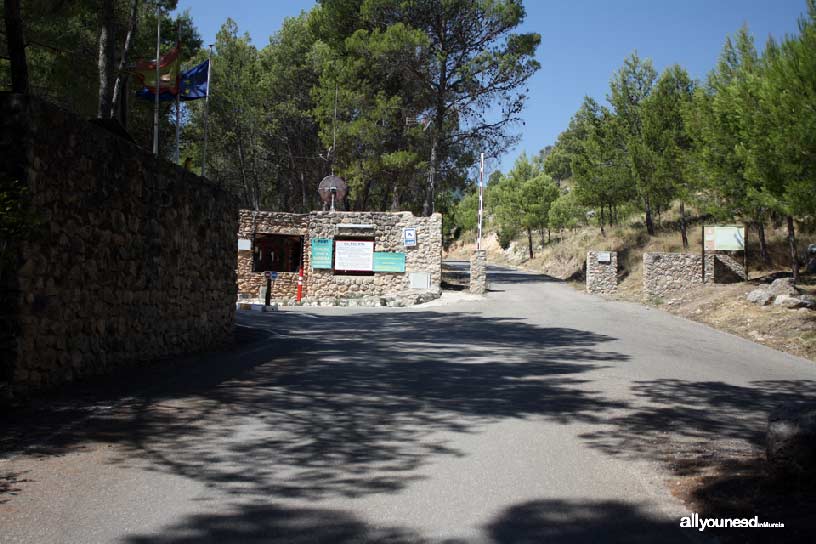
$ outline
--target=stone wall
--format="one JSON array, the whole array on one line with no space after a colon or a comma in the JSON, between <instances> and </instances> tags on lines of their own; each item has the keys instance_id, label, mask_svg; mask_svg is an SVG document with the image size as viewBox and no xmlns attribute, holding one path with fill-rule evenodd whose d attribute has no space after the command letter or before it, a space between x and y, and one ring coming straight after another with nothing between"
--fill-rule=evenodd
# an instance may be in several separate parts
<instances>
[{"instance_id":1,"label":"stone wall","mask_svg":"<svg viewBox=\"0 0 816 544\"><path fill-rule=\"evenodd\" d=\"M238 238L251 240L254 233L271 233L302 236L306 239L308 234L309 216L305 214L296 214L281 212L241 210L239 216ZM266 286L266 278L263 272L252 272L252 254L251 250L239 250L237 264L238 294L260 299L263 290ZM272 299L281 300L295 297L297 285L297 272L280 272L272 285ZM306 246L304 242L304 252Z\"/></svg>"},{"instance_id":2,"label":"stone wall","mask_svg":"<svg viewBox=\"0 0 816 544\"><path fill-rule=\"evenodd\" d=\"M20 246L3 287L13 290L15 336L14 357L6 363L6 372L16 392L47 387L128 364L216 346L230 339L235 311L237 202L224 188L165 161L103 129L38 100L0 92L0 157L0 175L26 177L33 208L42 222Z\"/></svg>"},{"instance_id":3,"label":"stone wall","mask_svg":"<svg viewBox=\"0 0 816 544\"><path fill-rule=\"evenodd\" d=\"M487 292L487 267L486 250L474 250L470 259L470 277L469 292L475 294L482 295Z\"/></svg>"},{"instance_id":4,"label":"stone wall","mask_svg":"<svg viewBox=\"0 0 816 544\"><path fill-rule=\"evenodd\" d=\"M442 217L439 213L429 217L416 217L410 212L387 213L383 212L314 212L307 214L241 210L238 237L252 240L253 234L282 234L303 236L304 302L333 302L337 300L400 294L410 290L409 274L413 272L426 272L430 275L432 291L441 287ZM406 253L406 273L376 272L372 275L336 275L332 269L311 269L311 238L333 238L338 237L375 239L375 250ZM263 272L252 272L252 251L239 251L237 269L239 294L258 298L266 282ZM272 287L272 299L282 303L291 303L296 293L298 274L280 272ZM402 230L407 227L415 227L417 232L417 246L404 247ZM372 225L371 228L344 229L343 225Z\"/></svg>"},{"instance_id":5,"label":"stone wall","mask_svg":"<svg viewBox=\"0 0 816 544\"><path fill-rule=\"evenodd\" d=\"M698 254L668 253L644 253L643 258L643 293L648 298L662 297L674 292L703 284L702 261L702 255ZM706 254L705 265L705 283L730 283L744 280L745 274L742 265L728 255L712 254Z\"/></svg>"},{"instance_id":6,"label":"stone wall","mask_svg":"<svg viewBox=\"0 0 816 544\"><path fill-rule=\"evenodd\" d=\"M597 294L609 294L617 291L617 283L618 259L617 252L613 251L606 252L592 251L587 252L586 285L586 289L588 293ZM609 262L599 262L598 258L600 253L608 254L610 258Z\"/></svg>"}]
</instances>

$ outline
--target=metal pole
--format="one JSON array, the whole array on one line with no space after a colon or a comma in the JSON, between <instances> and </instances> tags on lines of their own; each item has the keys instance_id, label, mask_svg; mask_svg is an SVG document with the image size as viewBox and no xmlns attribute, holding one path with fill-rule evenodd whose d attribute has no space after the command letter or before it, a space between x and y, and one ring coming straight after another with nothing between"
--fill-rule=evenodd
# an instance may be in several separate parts
<instances>
[{"instance_id":1,"label":"metal pole","mask_svg":"<svg viewBox=\"0 0 816 544\"><path fill-rule=\"evenodd\" d=\"M205 98L204 123L204 137L202 157L202 162L201 175L206 176L206 157L208 137L208 115L211 77L212 65L212 50L213 46L212 43L209 47L207 86Z\"/></svg>"},{"instance_id":2,"label":"metal pole","mask_svg":"<svg viewBox=\"0 0 816 544\"><path fill-rule=\"evenodd\" d=\"M702 222L702 241L701 239L702 251L701 253L702 257L702 283L705 284L705 230L705 226Z\"/></svg>"},{"instance_id":3,"label":"metal pole","mask_svg":"<svg viewBox=\"0 0 816 544\"><path fill-rule=\"evenodd\" d=\"M176 88L175 119L175 163L179 165L180 157L180 74L177 74ZM177 42L176 47L180 55L180 22L177 22ZM181 67L179 64L179 72Z\"/></svg>"},{"instance_id":4,"label":"metal pole","mask_svg":"<svg viewBox=\"0 0 816 544\"><path fill-rule=\"evenodd\" d=\"M161 21L161 14L160 7L157 2L156 16L157 18L157 34L156 57L156 77L154 91L155 99L154 106L153 141L153 152L154 156L158 156L159 138L158 130L159 126L159 106L160 84L160 55L161 31L160 27Z\"/></svg>"},{"instance_id":5,"label":"metal pole","mask_svg":"<svg viewBox=\"0 0 816 544\"><path fill-rule=\"evenodd\" d=\"M478 225L477 250L481 250L483 215L483 202L484 170L484 153L480 153L480 168L479 191Z\"/></svg>"},{"instance_id":6,"label":"metal pole","mask_svg":"<svg viewBox=\"0 0 816 544\"><path fill-rule=\"evenodd\" d=\"M748 279L747 254L747 240L748 226L744 224L743 227L744 232L743 241L743 263L745 276L745 280L747 283Z\"/></svg>"}]
</instances>

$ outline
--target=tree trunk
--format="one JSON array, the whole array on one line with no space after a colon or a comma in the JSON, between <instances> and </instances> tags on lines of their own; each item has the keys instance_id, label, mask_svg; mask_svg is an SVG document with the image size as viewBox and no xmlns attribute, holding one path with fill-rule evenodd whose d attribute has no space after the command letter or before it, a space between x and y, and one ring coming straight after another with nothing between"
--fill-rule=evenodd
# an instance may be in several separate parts
<instances>
[{"instance_id":1,"label":"tree trunk","mask_svg":"<svg viewBox=\"0 0 816 544\"><path fill-rule=\"evenodd\" d=\"M794 283L798 283L799 279L799 267L800 265L796 249L795 230L794 221L793 217L789 215L787 218L788 242L791 260L791 265Z\"/></svg>"},{"instance_id":2,"label":"tree trunk","mask_svg":"<svg viewBox=\"0 0 816 544\"><path fill-rule=\"evenodd\" d=\"M111 99L112 95L111 74L114 63L114 42L113 29L115 20L114 7L114 0L101 0L99 42L98 59L97 64L99 80L97 118L110 118L112 111Z\"/></svg>"},{"instance_id":3,"label":"tree trunk","mask_svg":"<svg viewBox=\"0 0 816 544\"><path fill-rule=\"evenodd\" d=\"M436 131L434 128L434 133L432 139L430 163L429 164L428 184L425 201L423 207L423 216L431 216L434 212L435 183L436 157L438 141L437 140Z\"/></svg>"},{"instance_id":4,"label":"tree trunk","mask_svg":"<svg viewBox=\"0 0 816 544\"><path fill-rule=\"evenodd\" d=\"M119 121L123 128L127 131L128 121L128 109L129 101L130 79L126 74L121 83L121 88L122 90L120 99L118 101L119 116ZM114 101L114 106L117 104Z\"/></svg>"},{"instance_id":5,"label":"tree trunk","mask_svg":"<svg viewBox=\"0 0 816 544\"><path fill-rule=\"evenodd\" d=\"M127 93L122 93L122 87L127 76L124 72L132 43L133 43L138 15L138 0L132 0L126 36L121 56L119 60L112 93L111 104L111 112L110 117L113 118L116 114L116 109L121 94L123 102ZM124 127L126 124L126 110L120 107L120 122Z\"/></svg>"},{"instance_id":6,"label":"tree trunk","mask_svg":"<svg viewBox=\"0 0 816 544\"><path fill-rule=\"evenodd\" d=\"M683 248L688 250L689 246L687 232L687 228L685 208L684 202L680 201L680 226Z\"/></svg>"},{"instance_id":7,"label":"tree trunk","mask_svg":"<svg viewBox=\"0 0 816 544\"><path fill-rule=\"evenodd\" d=\"M645 204L645 219L647 231L650 236L655 236L655 228L653 219L652 215L652 211L650 202L647 197L644 202Z\"/></svg>"},{"instance_id":8,"label":"tree trunk","mask_svg":"<svg viewBox=\"0 0 816 544\"><path fill-rule=\"evenodd\" d=\"M606 235L604 227L605 220L604 217L604 207L602 204L600 207L600 212L599 221L601 234L605 237Z\"/></svg>"},{"instance_id":9,"label":"tree trunk","mask_svg":"<svg viewBox=\"0 0 816 544\"><path fill-rule=\"evenodd\" d=\"M761 220L757 222L757 226L760 249L761 258L764 264L768 265L770 262L770 257L767 245L764 225L764 221Z\"/></svg>"},{"instance_id":10,"label":"tree trunk","mask_svg":"<svg viewBox=\"0 0 816 544\"><path fill-rule=\"evenodd\" d=\"M528 246L529 250L529 258L532 260L534 257L533 244L532 229L529 227L527 227Z\"/></svg>"},{"instance_id":11,"label":"tree trunk","mask_svg":"<svg viewBox=\"0 0 816 544\"><path fill-rule=\"evenodd\" d=\"M302 210L305 214L309 212L308 198L304 172L302 170L299 172L299 176L301 188Z\"/></svg>"},{"instance_id":12,"label":"tree trunk","mask_svg":"<svg viewBox=\"0 0 816 544\"><path fill-rule=\"evenodd\" d=\"M399 184L394 184L392 197L391 204L391 211L399 211L400 207L400 189Z\"/></svg>"},{"instance_id":13,"label":"tree trunk","mask_svg":"<svg viewBox=\"0 0 816 544\"><path fill-rule=\"evenodd\" d=\"M8 54L11 66L12 92L16 93L27 94L29 90L28 70L26 57L23 25L20 10L20 0L4 0L4 9L5 29Z\"/></svg>"}]
</instances>

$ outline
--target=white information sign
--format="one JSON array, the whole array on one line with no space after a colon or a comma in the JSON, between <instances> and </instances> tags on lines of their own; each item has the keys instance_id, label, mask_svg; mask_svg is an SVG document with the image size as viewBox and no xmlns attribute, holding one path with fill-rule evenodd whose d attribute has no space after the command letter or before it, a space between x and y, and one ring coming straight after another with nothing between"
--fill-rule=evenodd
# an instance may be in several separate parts
<instances>
[{"instance_id":1,"label":"white information sign","mask_svg":"<svg viewBox=\"0 0 816 544\"><path fill-rule=\"evenodd\" d=\"M705 250L726 250L737 251L744 250L744 244L745 236L744 227L740 226L707 226L704 228Z\"/></svg>"},{"instance_id":2,"label":"white information sign","mask_svg":"<svg viewBox=\"0 0 816 544\"><path fill-rule=\"evenodd\" d=\"M417 239L416 228L409 227L403 229L403 239L405 247L413 247L417 245Z\"/></svg>"},{"instance_id":3,"label":"white information sign","mask_svg":"<svg viewBox=\"0 0 816 544\"><path fill-rule=\"evenodd\" d=\"M238 250L251 250L251 240L247 239L238 239Z\"/></svg>"},{"instance_id":4,"label":"white information sign","mask_svg":"<svg viewBox=\"0 0 816 544\"><path fill-rule=\"evenodd\" d=\"M611 261L611 253L609 252L598 252L597 255L597 262L600 263L610 263Z\"/></svg>"},{"instance_id":5,"label":"white information sign","mask_svg":"<svg viewBox=\"0 0 816 544\"><path fill-rule=\"evenodd\" d=\"M374 251L374 241L335 241L335 270L352 271L373 271Z\"/></svg>"}]
</instances>

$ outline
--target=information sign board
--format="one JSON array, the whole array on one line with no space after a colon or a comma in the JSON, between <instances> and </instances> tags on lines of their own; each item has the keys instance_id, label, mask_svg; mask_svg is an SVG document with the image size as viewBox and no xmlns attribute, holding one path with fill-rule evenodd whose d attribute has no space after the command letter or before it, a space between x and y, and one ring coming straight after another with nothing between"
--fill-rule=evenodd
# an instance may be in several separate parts
<instances>
[{"instance_id":1,"label":"information sign board","mask_svg":"<svg viewBox=\"0 0 816 544\"><path fill-rule=\"evenodd\" d=\"M737 251L744 250L744 227L740 226L706 226L704 229L704 247L706 251L722 250Z\"/></svg>"},{"instance_id":2,"label":"information sign board","mask_svg":"<svg viewBox=\"0 0 816 544\"><path fill-rule=\"evenodd\" d=\"M405 253L393 252L374 252L374 260L373 264L374 268L374 272L388 272L405 273L406 256Z\"/></svg>"},{"instance_id":3,"label":"information sign board","mask_svg":"<svg viewBox=\"0 0 816 544\"><path fill-rule=\"evenodd\" d=\"M331 269L332 265L333 247L333 240L328 238L311 238L311 265L312 269Z\"/></svg>"},{"instance_id":4,"label":"information sign board","mask_svg":"<svg viewBox=\"0 0 816 544\"><path fill-rule=\"evenodd\" d=\"M335 242L335 270L350 271L373 271L374 251L374 241L365 241L339 240Z\"/></svg>"}]
</instances>

